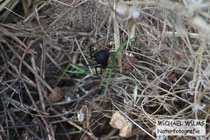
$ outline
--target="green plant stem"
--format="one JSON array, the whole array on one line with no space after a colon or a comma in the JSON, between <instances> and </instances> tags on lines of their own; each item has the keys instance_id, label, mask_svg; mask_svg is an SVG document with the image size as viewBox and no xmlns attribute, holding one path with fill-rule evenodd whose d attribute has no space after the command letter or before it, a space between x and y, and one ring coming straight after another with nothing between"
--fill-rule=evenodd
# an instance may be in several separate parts
<instances>
[{"instance_id":1,"label":"green plant stem","mask_svg":"<svg viewBox=\"0 0 210 140\"><path fill-rule=\"evenodd\" d=\"M136 38L136 36L133 37L127 41L124 42L117 50L114 54L112 58L111 65L112 69L111 67L109 71L108 80L106 86L104 95L106 95L107 94L109 85L110 85L111 77L114 65L115 65L115 62L117 55L124 46L125 46L130 42ZM101 100L99 104L102 104L102 102Z\"/></svg>"}]
</instances>

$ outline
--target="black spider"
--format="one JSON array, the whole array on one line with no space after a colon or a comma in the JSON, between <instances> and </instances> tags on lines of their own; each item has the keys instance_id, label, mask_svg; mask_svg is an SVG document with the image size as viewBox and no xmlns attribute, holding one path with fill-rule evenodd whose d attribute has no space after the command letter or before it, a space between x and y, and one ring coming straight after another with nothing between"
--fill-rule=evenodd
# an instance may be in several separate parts
<instances>
[{"instance_id":1,"label":"black spider","mask_svg":"<svg viewBox=\"0 0 210 140\"><path fill-rule=\"evenodd\" d=\"M97 68L100 68L101 72L100 70L100 74L102 74L102 69L109 68L111 67L108 67L109 52L108 50L101 50L93 54L92 49L93 46L90 46L90 55L91 59L95 60L97 63L98 64L90 64L92 65L96 65L95 68L96 74L98 74L98 72Z\"/></svg>"}]
</instances>

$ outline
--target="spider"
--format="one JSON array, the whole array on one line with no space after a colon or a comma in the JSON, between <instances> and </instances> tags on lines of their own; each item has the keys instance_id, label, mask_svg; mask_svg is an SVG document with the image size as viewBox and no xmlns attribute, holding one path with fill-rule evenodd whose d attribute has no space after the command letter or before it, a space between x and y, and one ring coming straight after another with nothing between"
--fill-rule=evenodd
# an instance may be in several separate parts
<instances>
[{"instance_id":1,"label":"spider","mask_svg":"<svg viewBox=\"0 0 210 140\"><path fill-rule=\"evenodd\" d=\"M101 76L102 74L102 69L108 68L112 68L110 67L108 67L109 52L108 50L101 50L95 53L92 51L92 47L94 46L90 46L90 55L91 59L95 60L97 63L95 64L89 64L91 65L95 65L95 70L97 75L98 73L97 67L98 69L99 67L101 71L100 72Z\"/></svg>"}]
</instances>

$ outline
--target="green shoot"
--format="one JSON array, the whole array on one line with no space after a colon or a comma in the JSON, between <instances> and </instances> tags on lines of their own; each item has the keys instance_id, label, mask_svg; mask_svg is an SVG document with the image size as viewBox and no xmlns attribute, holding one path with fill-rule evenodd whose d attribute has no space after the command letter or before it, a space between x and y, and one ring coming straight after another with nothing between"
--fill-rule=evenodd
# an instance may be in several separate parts
<instances>
[{"instance_id":1,"label":"green shoot","mask_svg":"<svg viewBox=\"0 0 210 140\"><path fill-rule=\"evenodd\" d=\"M106 95L108 91L108 86L109 88L112 73L114 65L115 65L115 62L117 55L124 46L125 46L130 42L136 38L136 36L133 37L129 39L129 40L124 42L117 50L112 57L111 61L111 65L112 69L111 67L109 71L108 80L106 86L104 95ZM102 102L101 100L99 104L100 104L101 106Z\"/></svg>"},{"instance_id":2,"label":"green shoot","mask_svg":"<svg viewBox=\"0 0 210 140\"><path fill-rule=\"evenodd\" d=\"M65 70L59 78L55 85L56 87L63 78L65 74L66 74L70 67L72 67L76 70L72 71L72 73L81 74L89 75L94 78L98 77L87 72L83 69L78 67L78 66L72 64L68 64L68 65Z\"/></svg>"}]
</instances>

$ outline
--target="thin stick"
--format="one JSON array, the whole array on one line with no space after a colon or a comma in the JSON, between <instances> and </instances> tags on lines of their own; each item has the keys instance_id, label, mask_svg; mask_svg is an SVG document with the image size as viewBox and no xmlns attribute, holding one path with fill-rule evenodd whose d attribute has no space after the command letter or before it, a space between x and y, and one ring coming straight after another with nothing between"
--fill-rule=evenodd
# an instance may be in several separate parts
<instances>
[{"instance_id":1,"label":"thin stick","mask_svg":"<svg viewBox=\"0 0 210 140\"><path fill-rule=\"evenodd\" d=\"M67 122L78 129L82 131L86 134L90 136L93 140L98 140L98 138L93 134L84 129L72 121L67 119L67 118L63 116L59 116L64 120L67 120ZM55 113L57 115L61 114L53 108L51 108L51 111Z\"/></svg>"},{"instance_id":2,"label":"thin stick","mask_svg":"<svg viewBox=\"0 0 210 140\"><path fill-rule=\"evenodd\" d=\"M114 3L114 7L111 13L112 13L113 20L114 26L114 33L115 47L115 51L117 51L120 46L120 39L119 26L116 20L116 12L114 12L116 8L116 3ZM118 58L118 62L120 73L122 73L122 64L121 61L122 63L121 59L122 61L121 52L119 52L118 55L117 60Z\"/></svg>"}]
</instances>

